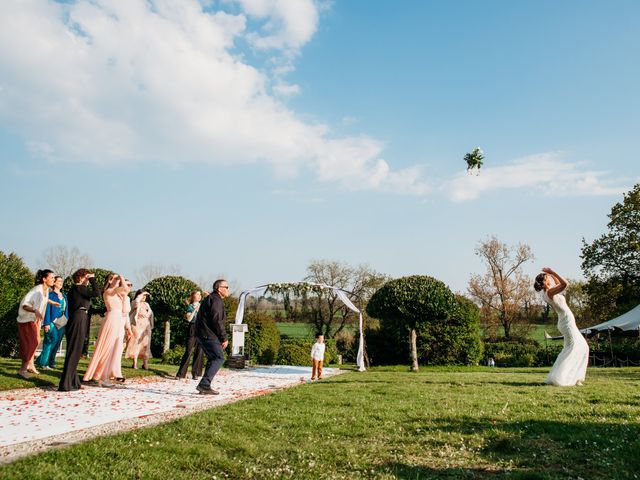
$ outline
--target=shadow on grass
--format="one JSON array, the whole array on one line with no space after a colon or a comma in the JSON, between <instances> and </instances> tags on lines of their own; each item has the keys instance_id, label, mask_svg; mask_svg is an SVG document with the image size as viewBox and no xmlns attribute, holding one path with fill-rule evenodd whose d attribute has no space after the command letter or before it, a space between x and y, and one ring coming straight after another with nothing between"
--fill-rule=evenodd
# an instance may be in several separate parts
<instances>
[{"instance_id":1,"label":"shadow on grass","mask_svg":"<svg viewBox=\"0 0 640 480\"><path fill-rule=\"evenodd\" d=\"M26 379L17 374L17 369L5 368L0 368L0 376L14 379L20 383L20 385L6 387L9 389L30 388L38 387L43 388L55 386L59 384L60 372L58 371L47 371L45 373L41 370L39 375L34 375L30 378Z\"/></svg>"},{"instance_id":2,"label":"shadow on grass","mask_svg":"<svg viewBox=\"0 0 640 480\"><path fill-rule=\"evenodd\" d=\"M460 434L469 438L483 438L482 446L475 450L475 455L482 460L481 464L488 464L491 468L449 468L439 469L424 465L407 465L400 463L389 463L377 466L381 473L390 473L400 479L495 478L499 475L520 479L594 478L603 479L635 479L640 466L640 457L633 452L640 450L640 424L627 422L611 423L562 422L541 420L512 422L496 420L481 421L462 417L435 421L436 425L422 428L431 432L435 438L449 439L435 441L435 446L459 447L463 444L451 443L451 433Z\"/></svg>"},{"instance_id":3,"label":"shadow on grass","mask_svg":"<svg viewBox=\"0 0 640 480\"><path fill-rule=\"evenodd\" d=\"M449 468L439 469L394 462L385 464L380 467L380 473L391 474L393 478L405 480L448 479L468 479L504 477L506 472L502 470L492 470L477 468L478 469L468 468ZM536 476L527 477L511 476L510 474L509 478L523 478L540 479L545 478Z\"/></svg>"}]
</instances>

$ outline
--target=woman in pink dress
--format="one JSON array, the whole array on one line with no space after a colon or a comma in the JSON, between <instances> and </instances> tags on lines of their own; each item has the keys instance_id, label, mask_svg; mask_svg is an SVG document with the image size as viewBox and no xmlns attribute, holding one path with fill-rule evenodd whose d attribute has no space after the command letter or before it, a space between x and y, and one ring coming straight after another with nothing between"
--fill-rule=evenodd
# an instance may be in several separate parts
<instances>
[{"instance_id":1,"label":"woman in pink dress","mask_svg":"<svg viewBox=\"0 0 640 480\"><path fill-rule=\"evenodd\" d=\"M128 314L131 306L127 301L130 288L124 278L116 274L110 274L107 278L103 291L103 297L107 310L106 316L97 338L95 350L84 376L84 381L97 380L100 386L111 387L110 378L122 378L121 365L125 328L130 336L131 329L128 323ZM129 310L125 311L128 305Z\"/></svg>"},{"instance_id":2,"label":"woman in pink dress","mask_svg":"<svg viewBox=\"0 0 640 480\"><path fill-rule=\"evenodd\" d=\"M149 295L147 291L137 290L133 304L133 308L130 315L130 322L132 327L133 335L128 338L125 354L125 358L131 358L133 361L133 368L137 369L137 361L139 357L143 360L143 369L148 369L148 360L152 358L151 349L151 335L154 324L153 313L149 305L146 301Z\"/></svg>"}]
</instances>

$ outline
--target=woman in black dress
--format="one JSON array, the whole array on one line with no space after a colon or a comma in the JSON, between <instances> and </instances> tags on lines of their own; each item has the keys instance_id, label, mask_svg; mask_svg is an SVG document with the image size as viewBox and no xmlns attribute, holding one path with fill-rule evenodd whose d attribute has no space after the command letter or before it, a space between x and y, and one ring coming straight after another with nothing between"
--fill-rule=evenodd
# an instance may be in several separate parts
<instances>
[{"instance_id":1,"label":"woman in black dress","mask_svg":"<svg viewBox=\"0 0 640 480\"><path fill-rule=\"evenodd\" d=\"M72 275L74 283L67 296L69 317L66 327L66 356L59 386L59 391L70 391L80 389L81 383L77 373L77 367L81 356L88 325L88 316L91 299L101 296L101 292L93 273L86 269L80 269Z\"/></svg>"}]
</instances>

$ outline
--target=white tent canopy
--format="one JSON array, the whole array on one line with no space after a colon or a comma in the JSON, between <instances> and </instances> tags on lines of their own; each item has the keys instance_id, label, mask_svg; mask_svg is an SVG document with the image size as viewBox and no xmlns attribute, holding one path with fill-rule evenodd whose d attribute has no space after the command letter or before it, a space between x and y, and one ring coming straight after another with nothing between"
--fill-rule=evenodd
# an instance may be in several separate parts
<instances>
[{"instance_id":1,"label":"white tent canopy","mask_svg":"<svg viewBox=\"0 0 640 480\"><path fill-rule=\"evenodd\" d=\"M327 285L308 282L296 282L294 283L311 285L325 289L332 290L344 304L351 310L359 314L359 346L356 361L359 371L365 371L364 358L363 318L361 311L348 299L346 291L337 287ZM241 292L235 318L235 324L242 324L245 310L245 305L247 296L266 291L270 285L278 285L275 283L258 286L252 289Z\"/></svg>"},{"instance_id":2,"label":"white tent canopy","mask_svg":"<svg viewBox=\"0 0 640 480\"><path fill-rule=\"evenodd\" d=\"M592 335L601 331L613 330L630 331L636 331L640 330L640 304L626 313L606 322L604 322L594 326L582 329L581 332L587 335Z\"/></svg>"}]
</instances>

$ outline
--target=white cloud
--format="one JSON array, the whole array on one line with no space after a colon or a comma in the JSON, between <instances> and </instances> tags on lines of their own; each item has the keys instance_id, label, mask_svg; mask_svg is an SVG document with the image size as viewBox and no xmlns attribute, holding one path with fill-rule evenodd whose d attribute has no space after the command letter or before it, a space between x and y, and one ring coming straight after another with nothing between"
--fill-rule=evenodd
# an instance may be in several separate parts
<instances>
[{"instance_id":1,"label":"white cloud","mask_svg":"<svg viewBox=\"0 0 640 480\"><path fill-rule=\"evenodd\" d=\"M590 196L619 194L627 190L628 186L622 186L607 178L608 172L588 169L585 162L573 162L564 160L564 154L557 152L549 152L529 156L515 160L509 164L492 167L482 168L479 174L460 173L450 180L443 182L441 190L445 195L457 202L473 200L483 193L495 190L524 189L539 191L547 196Z\"/></svg>"},{"instance_id":2,"label":"white cloud","mask_svg":"<svg viewBox=\"0 0 640 480\"><path fill-rule=\"evenodd\" d=\"M274 92L279 95L286 97L296 95L300 93L300 88L298 85L292 84L280 83L276 83L273 88Z\"/></svg>"},{"instance_id":3,"label":"white cloud","mask_svg":"<svg viewBox=\"0 0 640 480\"><path fill-rule=\"evenodd\" d=\"M380 157L382 146L377 140L365 137L334 138L328 125L306 123L269 91L282 95L294 94L300 89L283 81L282 77L291 71L291 58L314 36L322 4L307 0L236 0L242 11L234 13L212 12L196 0L131 0L127 1L81 0L71 4L37 0L5 0L0 3L0 128L7 128L20 135L33 153L53 161L105 163L158 162L173 164L193 161L213 164L259 162L269 163L279 175L294 175L301 169L310 169L321 180L341 183L349 187L420 193L426 190L416 170L393 171ZM236 48L240 39L248 40L258 49L269 49L269 55L281 55L283 62L271 61L271 74L247 63Z\"/></svg>"},{"instance_id":4,"label":"white cloud","mask_svg":"<svg viewBox=\"0 0 640 480\"><path fill-rule=\"evenodd\" d=\"M247 38L257 49L275 49L291 51L296 51L309 41L316 32L319 20L318 9L313 0L237 0L248 16L267 21L258 32L250 32Z\"/></svg>"}]
</instances>

